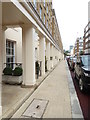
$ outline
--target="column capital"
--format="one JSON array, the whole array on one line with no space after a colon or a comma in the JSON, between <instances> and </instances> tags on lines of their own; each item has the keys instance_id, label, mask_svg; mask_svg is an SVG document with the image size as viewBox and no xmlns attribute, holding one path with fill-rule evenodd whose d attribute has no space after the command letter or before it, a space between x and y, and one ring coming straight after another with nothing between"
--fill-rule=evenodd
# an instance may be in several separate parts
<instances>
[{"instance_id":1,"label":"column capital","mask_svg":"<svg viewBox=\"0 0 90 120\"><path fill-rule=\"evenodd\" d=\"M27 28L31 28L35 29L35 27L33 25L29 24L21 24L20 26L22 29Z\"/></svg>"}]
</instances>

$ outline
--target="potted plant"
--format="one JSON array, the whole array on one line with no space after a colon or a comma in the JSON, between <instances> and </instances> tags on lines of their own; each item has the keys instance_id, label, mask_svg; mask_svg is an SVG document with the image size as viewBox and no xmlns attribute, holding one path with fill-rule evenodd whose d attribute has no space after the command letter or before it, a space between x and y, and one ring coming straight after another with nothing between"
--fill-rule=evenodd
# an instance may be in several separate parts
<instances>
[{"instance_id":1,"label":"potted plant","mask_svg":"<svg viewBox=\"0 0 90 120\"><path fill-rule=\"evenodd\" d=\"M40 69L38 61L36 61L36 70L37 78L38 80L39 75L39 71Z\"/></svg>"},{"instance_id":2,"label":"potted plant","mask_svg":"<svg viewBox=\"0 0 90 120\"><path fill-rule=\"evenodd\" d=\"M12 68L8 67L6 67L5 69L4 67L2 80L4 83L13 84L21 84L22 82L22 77L23 71L21 67L16 67L13 71Z\"/></svg>"},{"instance_id":3,"label":"potted plant","mask_svg":"<svg viewBox=\"0 0 90 120\"><path fill-rule=\"evenodd\" d=\"M47 60L45 55L45 72L49 71L47 69Z\"/></svg>"},{"instance_id":4,"label":"potted plant","mask_svg":"<svg viewBox=\"0 0 90 120\"><path fill-rule=\"evenodd\" d=\"M8 67L6 67L3 71L4 75L12 75L12 68Z\"/></svg>"}]
</instances>

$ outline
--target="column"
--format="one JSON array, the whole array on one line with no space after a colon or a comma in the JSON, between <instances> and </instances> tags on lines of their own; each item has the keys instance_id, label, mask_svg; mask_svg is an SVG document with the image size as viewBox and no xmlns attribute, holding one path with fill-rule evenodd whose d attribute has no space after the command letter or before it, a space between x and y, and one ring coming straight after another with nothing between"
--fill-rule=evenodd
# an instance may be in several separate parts
<instances>
[{"instance_id":1,"label":"column","mask_svg":"<svg viewBox=\"0 0 90 120\"><path fill-rule=\"evenodd\" d=\"M34 40L35 36L34 38L35 34L35 29L31 27L32 28L28 27L26 27L26 26L22 28L22 49L23 53L22 51L23 55L22 54L23 58L23 61L22 59L23 63L23 85L27 86L31 86L35 85L36 81L35 76L35 45Z\"/></svg>"},{"instance_id":2,"label":"column","mask_svg":"<svg viewBox=\"0 0 90 120\"><path fill-rule=\"evenodd\" d=\"M61 61L61 51L59 51L59 58Z\"/></svg>"},{"instance_id":3,"label":"column","mask_svg":"<svg viewBox=\"0 0 90 120\"><path fill-rule=\"evenodd\" d=\"M3 48L2 55L2 70L7 66L3 63L6 63L6 43L5 32L7 28L5 27L3 27L2 30L2 38L3 36L2 40L3 38L2 45L2 50Z\"/></svg>"},{"instance_id":4,"label":"column","mask_svg":"<svg viewBox=\"0 0 90 120\"><path fill-rule=\"evenodd\" d=\"M56 64L56 47L55 49L55 66Z\"/></svg>"},{"instance_id":5,"label":"column","mask_svg":"<svg viewBox=\"0 0 90 120\"><path fill-rule=\"evenodd\" d=\"M43 38L40 38L39 45L39 59L41 62L41 74L42 76L45 75L45 37L41 37Z\"/></svg>"},{"instance_id":6,"label":"column","mask_svg":"<svg viewBox=\"0 0 90 120\"><path fill-rule=\"evenodd\" d=\"M57 64L59 60L58 51L57 49L57 51Z\"/></svg>"},{"instance_id":7,"label":"column","mask_svg":"<svg viewBox=\"0 0 90 120\"><path fill-rule=\"evenodd\" d=\"M55 67L55 46L53 49L53 61Z\"/></svg>"},{"instance_id":8,"label":"column","mask_svg":"<svg viewBox=\"0 0 90 120\"><path fill-rule=\"evenodd\" d=\"M2 111L1 100L1 89L2 77L2 40L1 35L2 37L1 29L1 25L0 27L0 117L2 115Z\"/></svg>"},{"instance_id":9,"label":"column","mask_svg":"<svg viewBox=\"0 0 90 120\"><path fill-rule=\"evenodd\" d=\"M47 42L46 45L46 53L47 65L47 70L50 70L50 42Z\"/></svg>"},{"instance_id":10,"label":"column","mask_svg":"<svg viewBox=\"0 0 90 120\"><path fill-rule=\"evenodd\" d=\"M1 15L0 20L0 118L2 115L2 111L1 98L1 88L2 76L2 14L1 16L2 12L2 3L0 1L0 17Z\"/></svg>"},{"instance_id":11,"label":"column","mask_svg":"<svg viewBox=\"0 0 90 120\"><path fill-rule=\"evenodd\" d=\"M52 56L51 64L51 68L53 68L54 57L53 54L53 45L51 45L51 58Z\"/></svg>"},{"instance_id":12,"label":"column","mask_svg":"<svg viewBox=\"0 0 90 120\"><path fill-rule=\"evenodd\" d=\"M57 64L59 61L59 51L57 49Z\"/></svg>"},{"instance_id":13,"label":"column","mask_svg":"<svg viewBox=\"0 0 90 120\"><path fill-rule=\"evenodd\" d=\"M57 55L56 61L56 65L58 62L58 50L56 48L56 57Z\"/></svg>"}]
</instances>

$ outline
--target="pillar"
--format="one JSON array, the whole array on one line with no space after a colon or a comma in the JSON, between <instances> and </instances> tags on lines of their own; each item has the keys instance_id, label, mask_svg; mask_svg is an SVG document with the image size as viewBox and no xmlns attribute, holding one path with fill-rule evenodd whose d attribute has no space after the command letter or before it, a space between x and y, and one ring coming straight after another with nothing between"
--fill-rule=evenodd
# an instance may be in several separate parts
<instances>
[{"instance_id":1,"label":"pillar","mask_svg":"<svg viewBox=\"0 0 90 120\"><path fill-rule=\"evenodd\" d=\"M50 70L50 42L47 42L46 45L46 53L47 65L47 70Z\"/></svg>"},{"instance_id":2,"label":"pillar","mask_svg":"<svg viewBox=\"0 0 90 120\"><path fill-rule=\"evenodd\" d=\"M51 64L51 68L53 68L53 61L54 63L53 59L54 61L53 54L53 45L51 45L51 58L52 56Z\"/></svg>"},{"instance_id":3,"label":"pillar","mask_svg":"<svg viewBox=\"0 0 90 120\"><path fill-rule=\"evenodd\" d=\"M53 61L55 67L55 46L53 49Z\"/></svg>"},{"instance_id":4,"label":"pillar","mask_svg":"<svg viewBox=\"0 0 90 120\"><path fill-rule=\"evenodd\" d=\"M23 58L23 61L22 59L23 63L23 85L27 86L31 86L35 85L36 81L35 76L35 45L34 40L35 36L34 38L35 34L35 29L31 27L31 28L26 26L22 28L22 49L23 53L22 51L23 55L22 54Z\"/></svg>"},{"instance_id":5,"label":"pillar","mask_svg":"<svg viewBox=\"0 0 90 120\"><path fill-rule=\"evenodd\" d=\"M6 43L5 32L7 28L5 27L3 27L2 30L2 38L3 36L2 40L3 38L2 45L2 50L3 48L2 55L2 70L7 66L3 63L6 63Z\"/></svg>"},{"instance_id":6,"label":"pillar","mask_svg":"<svg viewBox=\"0 0 90 120\"><path fill-rule=\"evenodd\" d=\"M0 118L2 115L2 111L1 98L1 89L2 91L1 87L2 77L2 3L0 1L0 17L1 15L0 20Z\"/></svg>"},{"instance_id":7,"label":"pillar","mask_svg":"<svg viewBox=\"0 0 90 120\"><path fill-rule=\"evenodd\" d=\"M57 63L57 58L56 47L55 50L55 66Z\"/></svg>"},{"instance_id":8,"label":"pillar","mask_svg":"<svg viewBox=\"0 0 90 120\"><path fill-rule=\"evenodd\" d=\"M45 75L45 37L41 37L43 38L40 38L39 45L39 59L41 62L41 75Z\"/></svg>"},{"instance_id":9,"label":"pillar","mask_svg":"<svg viewBox=\"0 0 90 120\"><path fill-rule=\"evenodd\" d=\"M57 49L57 57L59 63L59 51Z\"/></svg>"},{"instance_id":10,"label":"pillar","mask_svg":"<svg viewBox=\"0 0 90 120\"><path fill-rule=\"evenodd\" d=\"M2 34L1 31L1 25L0 28L0 117L2 115L2 111L1 100L1 89L2 77L2 46L1 43L2 45L2 41L1 34Z\"/></svg>"}]
</instances>

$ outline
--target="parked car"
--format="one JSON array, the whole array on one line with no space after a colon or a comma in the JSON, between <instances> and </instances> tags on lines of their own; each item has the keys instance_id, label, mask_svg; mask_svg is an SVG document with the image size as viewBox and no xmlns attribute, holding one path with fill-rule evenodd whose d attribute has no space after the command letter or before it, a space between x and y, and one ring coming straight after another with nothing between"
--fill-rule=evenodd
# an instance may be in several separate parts
<instances>
[{"instance_id":1,"label":"parked car","mask_svg":"<svg viewBox=\"0 0 90 120\"><path fill-rule=\"evenodd\" d=\"M75 65L75 78L79 79L78 80L80 91L84 92L86 90L90 88L90 55L83 55L79 57L78 56L77 61Z\"/></svg>"},{"instance_id":2,"label":"parked car","mask_svg":"<svg viewBox=\"0 0 90 120\"><path fill-rule=\"evenodd\" d=\"M76 57L72 57L69 62L70 70L74 71L74 69L76 61Z\"/></svg>"},{"instance_id":3,"label":"parked car","mask_svg":"<svg viewBox=\"0 0 90 120\"><path fill-rule=\"evenodd\" d=\"M66 56L66 59L69 66L69 62L70 56Z\"/></svg>"}]
</instances>

